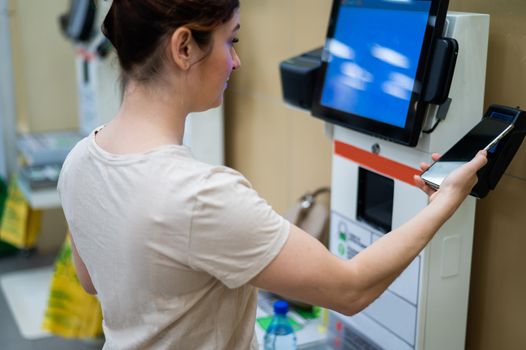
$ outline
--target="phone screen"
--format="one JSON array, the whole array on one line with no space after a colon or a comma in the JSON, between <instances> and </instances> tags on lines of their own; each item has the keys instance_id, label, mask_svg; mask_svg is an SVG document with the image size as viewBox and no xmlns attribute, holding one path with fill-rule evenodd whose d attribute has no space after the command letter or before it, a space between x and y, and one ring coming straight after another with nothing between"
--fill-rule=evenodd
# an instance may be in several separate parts
<instances>
[{"instance_id":1,"label":"phone screen","mask_svg":"<svg viewBox=\"0 0 526 350\"><path fill-rule=\"evenodd\" d=\"M489 145L510 126L510 123L502 120L490 118L485 118L478 124L450 149L422 175L422 179L434 187L439 187L444 179L448 174L472 159L479 151L485 148ZM497 146L497 143L488 149L488 153L494 153Z\"/></svg>"}]
</instances>

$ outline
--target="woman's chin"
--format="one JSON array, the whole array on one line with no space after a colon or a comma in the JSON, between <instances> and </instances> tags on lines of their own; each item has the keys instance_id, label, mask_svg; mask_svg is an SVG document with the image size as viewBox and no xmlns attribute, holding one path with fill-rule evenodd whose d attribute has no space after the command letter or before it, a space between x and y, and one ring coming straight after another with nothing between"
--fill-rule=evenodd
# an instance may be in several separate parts
<instances>
[{"instance_id":1,"label":"woman's chin","mask_svg":"<svg viewBox=\"0 0 526 350\"><path fill-rule=\"evenodd\" d=\"M216 108L222 105L224 99L224 95L222 93L214 102L212 106L209 108Z\"/></svg>"},{"instance_id":2,"label":"woman's chin","mask_svg":"<svg viewBox=\"0 0 526 350\"><path fill-rule=\"evenodd\" d=\"M203 105L196 110L191 111L197 113L201 112L204 112L208 110L216 108L222 105L223 101L223 95L221 95L214 101L212 103L205 105Z\"/></svg>"}]
</instances>

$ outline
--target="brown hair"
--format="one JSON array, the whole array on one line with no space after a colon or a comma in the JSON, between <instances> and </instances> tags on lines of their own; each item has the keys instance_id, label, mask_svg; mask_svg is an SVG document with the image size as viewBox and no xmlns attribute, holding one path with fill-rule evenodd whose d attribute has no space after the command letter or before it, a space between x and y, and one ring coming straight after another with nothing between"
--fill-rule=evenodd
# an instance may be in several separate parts
<instances>
[{"instance_id":1,"label":"brown hair","mask_svg":"<svg viewBox=\"0 0 526 350\"><path fill-rule=\"evenodd\" d=\"M229 21L235 11L239 6L239 0L113 0L111 7L102 25L102 31L115 47L122 70L122 76L124 84L131 79L144 83L152 80L158 76L162 67L167 39L178 27L185 26L191 30L193 38L200 47L205 48L210 44L213 30L220 25Z\"/></svg>"}]
</instances>

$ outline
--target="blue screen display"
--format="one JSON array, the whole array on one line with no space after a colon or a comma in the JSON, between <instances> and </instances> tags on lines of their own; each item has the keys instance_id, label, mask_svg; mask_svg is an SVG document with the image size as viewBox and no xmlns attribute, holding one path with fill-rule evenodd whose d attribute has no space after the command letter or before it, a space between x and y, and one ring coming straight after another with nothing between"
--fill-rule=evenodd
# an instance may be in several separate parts
<instances>
[{"instance_id":1,"label":"blue screen display","mask_svg":"<svg viewBox=\"0 0 526 350\"><path fill-rule=\"evenodd\" d=\"M341 4L333 37L328 39L325 48L329 55L321 99L321 105L394 126L404 128L415 83L415 79L424 37L428 20L431 1L393 0L344 0Z\"/></svg>"}]
</instances>

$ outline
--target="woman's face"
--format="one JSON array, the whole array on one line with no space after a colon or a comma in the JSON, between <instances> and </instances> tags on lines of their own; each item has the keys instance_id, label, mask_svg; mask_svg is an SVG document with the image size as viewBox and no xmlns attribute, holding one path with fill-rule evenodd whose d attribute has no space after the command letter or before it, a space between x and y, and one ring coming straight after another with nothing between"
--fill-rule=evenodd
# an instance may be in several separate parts
<instances>
[{"instance_id":1,"label":"woman's face","mask_svg":"<svg viewBox=\"0 0 526 350\"><path fill-rule=\"evenodd\" d=\"M233 70L239 68L241 63L233 44L237 41L237 35L240 28L240 17L239 10L236 10L230 20L214 30L212 41L212 48L210 54L198 64L196 87L199 87L196 92L197 104L195 107L200 111L216 107L222 104L224 91L226 89L228 80Z\"/></svg>"}]
</instances>

